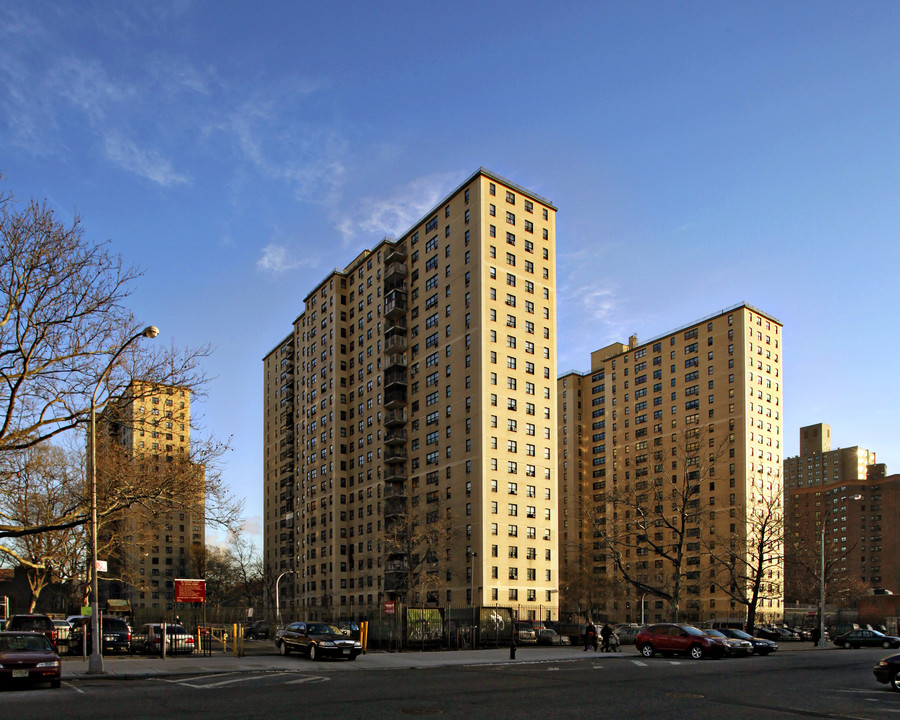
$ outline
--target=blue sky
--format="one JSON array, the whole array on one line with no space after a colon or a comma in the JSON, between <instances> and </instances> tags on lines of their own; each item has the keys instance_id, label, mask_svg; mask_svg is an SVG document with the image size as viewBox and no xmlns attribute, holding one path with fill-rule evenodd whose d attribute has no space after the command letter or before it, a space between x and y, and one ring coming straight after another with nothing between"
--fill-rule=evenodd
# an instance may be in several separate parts
<instances>
[{"instance_id":1,"label":"blue sky","mask_svg":"<svg viewBox=\"0 0 900 720\"><path fill-rule=\"evenodd\" d=\"M799 426L821 421L832 424L834 446L867 446L894 472L900 471L898 424L900 325L897 321L900 207L900 4L893 2L456 2L451 4L387 2L0 2L0 167L4 186L22 198L43 197L65 218L79 211L89 238L104 241L146 272L130 301L139 321L159 325L164 341L216 347L206 369L214 378L202 407L204 427L234 444L224 472L236 493L247 498L248 530L258 534L262 509L262 358L289 330L309 288L386 235L397 235L481 165L551 199L558 206L559 369L588 370L591 351L634 333L644 340L745 300L784 321L784 454L797 454Z\"/></svg>"}]
</instances>

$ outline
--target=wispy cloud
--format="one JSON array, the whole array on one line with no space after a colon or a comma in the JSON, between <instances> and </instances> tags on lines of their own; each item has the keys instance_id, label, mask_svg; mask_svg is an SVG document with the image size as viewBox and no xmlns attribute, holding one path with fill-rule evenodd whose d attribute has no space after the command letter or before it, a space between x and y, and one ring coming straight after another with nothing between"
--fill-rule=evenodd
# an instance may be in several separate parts
<instances>
[{"instance_id":1,"label":"wispy cloud","mask_svg":"<svg viewBox=\"0 0 900 720\"><path fill-rule=\"evenodd\" d=\"M117 133L112 133L104 139L103 148L104 154L108 159L124 169L165 187L179 185L190 184L189 178L177 172L173 169L171 161L165 158L155 151L150 151L139 148L133 141Z\"/></svg>"},{"instance_id":2,"label":"wispy cloud","mask_svg":"<svg viewBox=\"0 0 900 720\"><path fill-rule=\"evenodd\" d=\"M244 99L242 103L230 113L226 122L219 128L230 135L238 154L258 175L287 185L298 200L327 204L335 202L345 178L349 143L337 126L325 123L320 117L304 120L306 116L315 115L310 97L319 89L319 85L302 78L290 78Z\"/></svg>"},{"instance_id":3,"label":"wispy cloud","mask_svg":"<svg viewBox=\"0 0 900 720\"><path fill-rule=\"evenodd\" d=\"M363 198L355 210L336 218L336 224L346 243L361 238L367 241L384 234L396 236L402 233L427 212L458 183L461 174L448 172L423 176L405 185L395 188L388 196L377 198Z\"/></svg>"},{"instance_id":4,"label":"wispy cloud","mask_svg":"<svg viewBox=\"0 0 900 720\"><path fill-rule=\"evenodd\" d=\"M278 239L271 239L267 245L263 248L262 253L256 263L257 269L262 272L277 275L302 267L315 267L319 261L318 255L313 252L308 244L296 239L283 239L280 233L276 233ZM303 247L302 251L297 249Z\"/></svg>"}]
</instances>

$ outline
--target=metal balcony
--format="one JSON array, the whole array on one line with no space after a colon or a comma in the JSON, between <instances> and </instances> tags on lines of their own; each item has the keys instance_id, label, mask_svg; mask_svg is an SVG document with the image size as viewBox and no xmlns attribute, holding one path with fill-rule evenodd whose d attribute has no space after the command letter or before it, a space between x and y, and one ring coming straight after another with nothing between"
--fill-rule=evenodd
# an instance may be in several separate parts
<instances>
[{"instance_id":1,"label":"metal balcony","mask_svg":"<svg viewBox=\"0 0 900 720\"><path fill-rule=\"evenodd\" d=\"M387 265L384 276L385 283L390 283L392 284L398 281L402 281L408 274L408 270L406 265L400 262L394 262Z\"/></svg>"},{"instance_id":2,"label":"metal balcony","mask_svg":"<svg viewBox=\"0 0 900 720\"><path fill-rule=\"evenodd\" d=\"M407 337L395 335L385 340L385 352L389 354L391 353L402 352L406 350L408 346Z\"/></svg>"},{"instance_id":3,"label":"metal balcony","mask_svg":"<svg viewBox=\"0 0 900 720\"><path fill-rule=\"evenodd\" d=\"M407 421L407 413L403 410L396 410L385 413L383 420L384 426L389 427L405 424Z\"/></svg>"},{"instance_id":4,"label":"metal balcony","mask_svg":"<svg viewBox=\"0 0 900 720\"><path fill-rule=\"evenodd\" d=\"M406 431L401 429L393 430L387 433L385 439L386 445L391 446L389 445L405 444L408 440L408 435Z\"/></svg>"},{"instance_id":5,"label":"metal balcony","mask_svg":"<svg viewBox=\"0 0 900 720\"><path fill-rule=\"evenodd\" d=\"M406 392L400 392L386 393L384 399L383 406L386 410L393 411L399 410L405 407L408 402Z\"/></svg>"}]
</instances>

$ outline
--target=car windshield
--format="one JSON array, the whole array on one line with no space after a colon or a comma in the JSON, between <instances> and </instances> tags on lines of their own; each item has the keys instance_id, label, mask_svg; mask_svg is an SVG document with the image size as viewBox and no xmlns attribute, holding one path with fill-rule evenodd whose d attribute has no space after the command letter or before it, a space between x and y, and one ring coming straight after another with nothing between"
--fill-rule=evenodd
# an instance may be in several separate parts
<instances>
[{"instance_id":1,"label":"car windshield","mask_svg":"<svg viewBox=\"0 0 900 720\"><path fill-rule=\"evenodd\" d=\"M311 635L343 635L343 632L337 627L325 624L316 624L318 623L308 625L308 633Z\"/></svg>"},{"instance_id":2,"label":"car windshield","mask_svg":"<svg viewBox=\"0 0 900 720\"><path fill-rule=\"evenodd\" d=\"M37 631L43 631L49 629L53 623L42 617L21 617L15 618L9 623L10 627L18 630Z\"/></svg>"},{"instance_id":3,"label":"car windshield","mask_svg":"<svg viewBox=\"0 0 900 720\"><path fill-rule=\"evenodd\" d=\"M708 635L716 637L726 637L723 633L718 630L714 629L708 629L704 631Z\"/></svg>"},{"instance_id":4,"label":"car windshield","mask_svg":"<svg viewBox=\"0 0 900 720\"><path fill-rule=\"evenodd\" d=\"M734 637L742 639L747 639L747 640L751 639L751 636L742 630L732 629L729 633Z\"/></svg>"},{"instance_id":5,"label":"car windshield","mask_svg":"<svg viewBox=\"0 0 900 720\"><path fill-rule=\"evenodd\" d=\"M882 637L880 638L886 637L884 634L879 631L875 630L871 630L872 634L877 637Z\"/></svg>"},{"instance_id":6,"label":"car windshield","mask_svg":"<svg viewBox=\"0 0 900 720\"><path fill-rule=\"evenodd\" d=\"M692 626L686 625L685 626L681 626L684 631L691 635L698 636L704 635L705 633L697 628Z\"/></svg>"},{"instance_id":7,"label":"car windshield","mask_svg":"<svg viewBox=\"0 0 900 720\"><path fill-rule=\"evenodd\" d=\"M52 649L45 637L41 635L6 635L0 637L0 651L51 651Z\"/></svg>"}]
</instances>

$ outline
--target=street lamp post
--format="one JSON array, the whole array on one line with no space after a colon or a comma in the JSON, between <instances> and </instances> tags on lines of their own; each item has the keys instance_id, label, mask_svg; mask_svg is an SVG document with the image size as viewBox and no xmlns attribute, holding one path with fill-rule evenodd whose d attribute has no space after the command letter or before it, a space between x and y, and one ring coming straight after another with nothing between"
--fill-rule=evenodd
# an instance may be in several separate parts
<instances>
[{"instance_id":1,"label":"street lamp post","mask_svg":"<svg viewBox=\"0 0 900 720\"><path fill-rule=\"evenodd\" d=\"M817 643L817 647L827 647L827 640L825 635L825 539L827 520L833 509L834 508L828 508L823 516L821 527L820 564L820 600L819 623L819 637ZM848 500L859 500L863 497L859 494L851 496L845 496L840 498L839 503Z\"/></svg>"},{"instance_id":2,"label":"street lamp post","mask_svg":"<svg viewBox=\"0 0 900 720\"><path fill-rule=\"evenodd\" d=\"M279 585L281 578L288 574L292 574L296 572L295 570L290 570L283 572L277 577L276 582L275 590L276 598L276 619L278 624L279 630L282 626L282 622L280 610Z\"/></svg>"},{"instance_id":3,"label":"street lamp post","mask_svg":"<svg viewBox=\"0 0 900 720\"><path fill-rule=\"evenodd\" d=\"M98 560L98 519L97 496L96 455L96 397L105 377L112 368L118 358L131 343L142 337L155 338L160 333L156 326L149 326L132 336L117 350L100 376L91 397L90 416L91 461L90 478L91 504L91 552L92 574L92 599L91 622L92 647L88 669L89 674L104 674L103 659L100 650L102 643L99 631L99 581L97 568Z\"/></svg>"}]
</instances>

